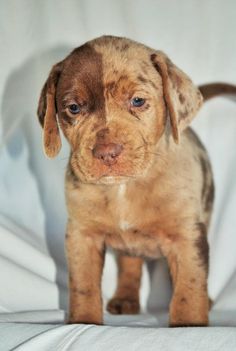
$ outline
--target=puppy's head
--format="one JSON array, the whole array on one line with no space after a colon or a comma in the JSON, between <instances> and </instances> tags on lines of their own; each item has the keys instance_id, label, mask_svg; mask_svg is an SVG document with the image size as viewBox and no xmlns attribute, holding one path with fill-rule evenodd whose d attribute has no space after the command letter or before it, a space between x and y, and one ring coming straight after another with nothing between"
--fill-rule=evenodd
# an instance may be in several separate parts
<instances>
[{"instance_id":1,"label":"puppy's head","mask_svg":"<svg viewBox=\"0 0 236 351\"><path fill-rule=\"evenodd\" d=\"M202 99L200 92L186 75L181 71L161 52L153 50L143 45L127 39L107 36L93 40L76 49L67 57L53 67L42 90L39 102L38 113L39 120L43 128L45 153L50 157L56 156L60 149L61 143L58 124L71 146L71 166L75 174L84 182L107 184L122 181L135 177L143 176L151 166L158 150L160 140L166 129L166 122L169 117L173 139L178 143L180 131L188 125L201 105Z\"/></svg>"}]
</instances>

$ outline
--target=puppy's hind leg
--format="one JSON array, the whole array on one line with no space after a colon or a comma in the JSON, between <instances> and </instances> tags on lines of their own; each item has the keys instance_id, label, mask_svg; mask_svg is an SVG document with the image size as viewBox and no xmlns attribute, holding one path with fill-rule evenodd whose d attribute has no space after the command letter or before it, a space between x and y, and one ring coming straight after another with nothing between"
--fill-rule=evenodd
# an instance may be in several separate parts
<instances>
[{"instance_id":1,"label":"puppy's hind leg","mask_svg":"<svg viewBox=\"0 0 236 351\"><path fill-rule=\"evenodd\" d=\"M118 282L116 291L114 295L107 305L107 309L110 313L115 314L138 314L140 309L139 297L139 293L142 271L143 258L136 257L132 257L119 254L118 257Z\"/></svg>"}]
</instances>

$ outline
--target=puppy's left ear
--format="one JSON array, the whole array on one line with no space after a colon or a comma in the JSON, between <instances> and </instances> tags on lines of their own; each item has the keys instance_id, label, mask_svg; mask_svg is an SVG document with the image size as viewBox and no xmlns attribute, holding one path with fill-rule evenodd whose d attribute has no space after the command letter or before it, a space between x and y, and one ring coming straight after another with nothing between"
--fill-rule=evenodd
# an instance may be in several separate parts
<instances>
[{"instance_id":1,"label":"puppy's left ear","mask_svg":"<svg viewBox=\"0 0 236 351\"><path fill-rule=\"evenodd\" d=\"M169 113L172 132L172 136L177 144L179 141L179 133L188 126L201 106L203 101L202 96L198 88L194 85L189 77L171 62L169 58L160 50L150 56L154 66L162 78L163 90L163 96Z\"/></svg>"},{"instance_id":2,"label":"puppy's left ear","mask_svg":"<svg viewBox=\"0 0 236 351\"><path fill-rule=\"evenodd\" d=\"M38 108L37 112L40 124L43 128L43 144L45 153L50 159L56 156L60 150L61 146L61 141L56 114L57 114L56 103L56 93L57 85L62 69L62 62L58 62L51 70L49 76L44 85L42 89L39 101Z\"/></svg>"}]
</instances>

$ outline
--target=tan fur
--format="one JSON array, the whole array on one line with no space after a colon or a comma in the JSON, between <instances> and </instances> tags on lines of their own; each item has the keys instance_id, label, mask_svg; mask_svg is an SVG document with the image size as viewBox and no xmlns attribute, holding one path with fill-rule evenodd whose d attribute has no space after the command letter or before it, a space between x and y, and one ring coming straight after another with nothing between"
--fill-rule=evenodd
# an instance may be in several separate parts
<instances>
[{"instance_id":1,"label":"tan fur","mask_svg":"<svg viewBox=\"0 0 236 351\"><path fill-rule=\"evenodd\" d=\"M116 291L113 297L109 302L107 308L109 312L116 314L134 314L138 313L140 308L139 303L139 291L141 279L142 267L143 262L142 258L136 257L132 257L119 254L118 259L118 283Z\"/></svg>"},{"instance_id":2,"label":"tan fur","mask_svg":"<svg viewBox=\"0 0 236 351\"><path fill-rule=\"evenodd\" d=\"M206 236L213 202L213 185L211 169L205 149L188 126L203 102L201 94L188 77L181 71L162 53L127 39L112 37L100 37L73 51L59 66L60 73L52 80L56 90L56 105L60 127L71 146L71 154L66 177L66 197L68 212L68 221L66 245L70 278L70 302L69 323L102 323L101 279L105 249L111 247L119 252L119 280L116 292L107 309L113 313L137 313L139 309L139 290L143 257L154 258L164 255L168 261L174 285L174 292L170 307L170 326L193 325L208 325L207 275L208 269L208 248ZM94 157L92 150L97 145L112 144L122 144L123 150L111 166ZM48 90L44 88L40 99L39 114L42 125L45 112L50 110L50 101L44 97ZM54 143L52 138L48 138L45 148L51 150L48 154L54 156L59 149ZM134 107L129 103L134 96L147 99L142 107ZM81 108L79 115L72 115L67 106L77 102ZM48 111L44 122L44 133L48 134ZM58 145L59 135L54 128L54 138Z\"/></svg>"}]
</instances>

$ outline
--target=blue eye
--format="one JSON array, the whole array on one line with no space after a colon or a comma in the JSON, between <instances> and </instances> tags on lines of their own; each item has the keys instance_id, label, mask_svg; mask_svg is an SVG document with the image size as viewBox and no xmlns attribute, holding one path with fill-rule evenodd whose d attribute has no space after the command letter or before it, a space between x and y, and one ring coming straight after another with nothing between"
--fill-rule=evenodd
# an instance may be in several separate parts
<instances>
[{"instance_id":1,"label":"blue eye","mask_svg":"<svg viewBox=\"0 0 236 351\"><path fill-rule=\"evenodd\" d=\"M131 105L134 107L142 107L140 106L144 105L145 101L145 99L137 97L134 97L131 101Z\"/></svg>"},{"instance_id":2,"label":"blue eye","mask_svg":"<svg viewBox=\"0 0 236 351\"><path fill-rule=\"evenodd\" d=\"M72 105L68 105L70 106L68 107L70 112L73 114L77 114L80 113L80 106L77 104L70 104Z\"/></svg>"}]
</instances>

